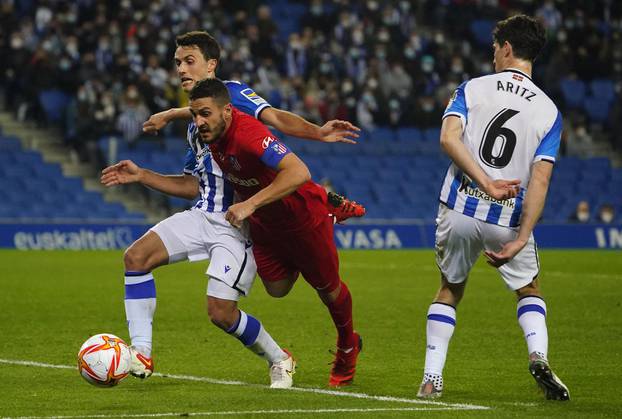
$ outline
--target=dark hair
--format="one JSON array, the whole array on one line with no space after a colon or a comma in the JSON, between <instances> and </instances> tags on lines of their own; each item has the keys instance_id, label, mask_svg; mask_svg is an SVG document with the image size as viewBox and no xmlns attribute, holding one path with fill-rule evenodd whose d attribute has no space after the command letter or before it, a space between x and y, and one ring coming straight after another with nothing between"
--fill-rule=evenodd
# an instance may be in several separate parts
<instances>
[{"instance_id":1,"label":"dark hair","mask_svg":"<svg viewBox=\"0 0 622 419\"><path fill-rule=\"evenodd\" d=\"M223 106L231 102L230 94L224 83L220 79L214 78L212 79L205 79L197 82L189 94L189 99L192 100L209 97L213 98L219 106Z\"/></svg>"},{"instance_id":2,"label":"dark hair","mask_svg":"<svg viewBox=\"0 0 622 419\"><path fill-rule=\"evenodd\" d=\"M512 46L514 57L534 61L544 47L546 40L545 30L542 24L534 18L524 15L515 15L497 23L493 31L493 38L501 47L506 41Z\"/></svg>"},{"instance_id":3,"label":"dark hair","mask_svg":"<svg viewBox=\"0 0 622 419\"><path fill-rule=\"evenodd\" d=\"M216 39L207 32L203 31L191 31L176 37L176 46L194 46L198 47L206 60L213 59L219 60L221 48Z\"/></svg>"}]
</instances>

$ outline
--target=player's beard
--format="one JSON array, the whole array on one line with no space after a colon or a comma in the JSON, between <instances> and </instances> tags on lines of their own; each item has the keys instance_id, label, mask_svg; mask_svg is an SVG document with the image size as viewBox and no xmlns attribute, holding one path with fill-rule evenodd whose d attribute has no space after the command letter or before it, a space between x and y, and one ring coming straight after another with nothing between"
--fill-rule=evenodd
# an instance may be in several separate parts
<instances>
[{"instance_id":1,"label":"player's beard","mask_svg":"<svg viewBox=\"0 0 622 419\"><path fill-rule=\"evenodd\" d=\"M222 136L226 126L226 123L223 117L221 115L221 119L216 125L213 129L209 129L208 134L210 134L210 138L206 138L203 136L202 127L199 127L199 132L201 136L202 141L207 144L212 143L220 139Z\"/></svg>"}]
</instances>

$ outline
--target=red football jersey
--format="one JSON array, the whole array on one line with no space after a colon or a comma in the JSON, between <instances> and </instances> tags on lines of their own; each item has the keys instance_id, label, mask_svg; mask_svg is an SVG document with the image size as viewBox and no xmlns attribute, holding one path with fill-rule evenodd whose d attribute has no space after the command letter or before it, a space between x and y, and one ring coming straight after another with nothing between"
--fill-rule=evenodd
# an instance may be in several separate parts
<instances>
[{"instance_id":1,"label":"red football jersey","mask_svg":"<svg viewBox=\"0 0 622 419\"><path fill-rule=\"evenodd\" d=\"M223 172L225 178L232 183L241 200L246 200L270 184L276 176L278 163L291 151L271 133L267 127L256 119L234 108L231 125L221 139L209 146L213 156ZM259 208L251 217L251 221L269 228L274 227L281 231L302 229L317 225L327 216L326 201L326 194L323 188L312 181L308 181L291 194L274 202Z\"/></svg>"}]
</instances>

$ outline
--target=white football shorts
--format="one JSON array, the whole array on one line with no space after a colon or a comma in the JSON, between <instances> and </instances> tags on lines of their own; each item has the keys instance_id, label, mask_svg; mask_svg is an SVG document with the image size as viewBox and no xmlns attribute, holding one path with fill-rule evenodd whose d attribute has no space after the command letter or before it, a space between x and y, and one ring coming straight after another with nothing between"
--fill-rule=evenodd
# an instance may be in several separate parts
<instances>
[{"instance_id":1,"label":"white football shorts","mask_svg":"<svg viewBox=\"0 0 622 419\"><path fill-rule=\"evenodd\" d=\"M210 263L206 273L210 279L207 288L207 295L218 298L237 301L240 295L247 296L252 286L256 272L256 265L250 240L239 230L235 228L225 219L225 213L209 213L199 209L192 209L177 213L160 222L150 229L160 237L169 255L169 264L187 260L191 262L209 259Z\"/></svg>"},{"instance_id":2,"label":"white football shorts","mask_svg":"<svg viewBox=\"0 0 622 419\"><path fill-rule=\"evenodd\" d=\"M436 261L441 272L449 283L461 283L466 280L472 267L483 250L500 251L503 245L515 239L518 234L518 228L513 228L492 224L470 217L448 208L440 203L436 223ZM532 234L524 248L511 260L497 269L510 290L516 290L525 286L532 282L539 272L539 263L536 244Z\"/></svg>"}]
</instances>

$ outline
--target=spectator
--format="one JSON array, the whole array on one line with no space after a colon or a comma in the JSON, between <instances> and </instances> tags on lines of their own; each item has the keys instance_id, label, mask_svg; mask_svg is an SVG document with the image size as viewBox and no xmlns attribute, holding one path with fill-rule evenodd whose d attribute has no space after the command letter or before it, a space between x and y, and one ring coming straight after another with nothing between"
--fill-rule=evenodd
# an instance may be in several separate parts
<instances>
[{"instance_id":1,"label":"spectator","mask_svg":"<svg viewBox=\"0 0 622 419\"><path fill-rule=\"evenodd\" d=\"M125 106L117 120L116 127L121 132L124 139L130 146L134 146L137 141L142 134L142 124L148 119L150 114L147 108L144 104L135 85L130 85L125 95Z\"/></svg>"},{"instance_id":2,"label":"spectator","mask_svg":"<svg viewBox=\"0 0 622 419\"><path fill-rule=\"evenodd\" d=\"M609 204L603 204L599 209L598 215L598 219L597 221L605 224L609 224L612 223L615 217L615 214L613 205Z\"/></svg>"},{"instance_id":3,"label":"spectator","mask_svg":"<svg viewBox=\"0 0 622 419\"><path fill-rule=\"evenodd\" d=\"M588 201L582 199L577 205L575 212L570 217L569 221L577 223L587 223L590 218L590 210Z\"/></svg>"}]
</instances>

